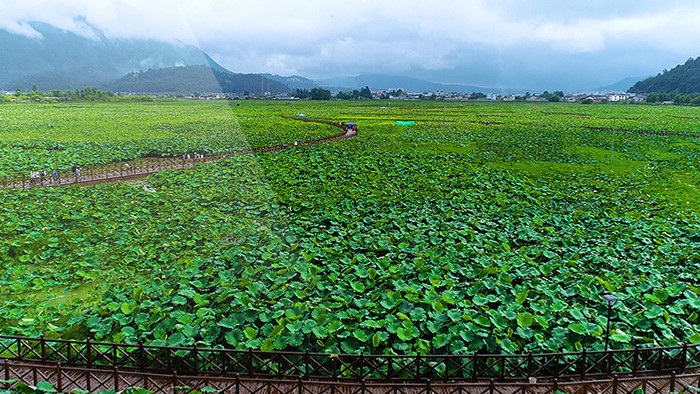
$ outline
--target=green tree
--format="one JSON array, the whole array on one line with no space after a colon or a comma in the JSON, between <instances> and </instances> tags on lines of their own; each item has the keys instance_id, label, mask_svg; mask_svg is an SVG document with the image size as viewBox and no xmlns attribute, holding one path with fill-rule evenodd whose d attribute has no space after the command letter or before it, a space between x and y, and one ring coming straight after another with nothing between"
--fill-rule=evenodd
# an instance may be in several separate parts
<instances>
[{"instance_id":1,"label":"green tree","mask_svg":"<svg viewBox=\"0 0 700 394\"><path fill-rule=\"evenodd\" d=\"M293 95L294 97L302 99L305 99L310 97L310 93L308 90L304 89L299 89L297 88Z\"/></svg>"},{"instance_id":2,"label":"green tree","mask_svg":"<svg viewBox=\"0 0 700 394\"><path fill-rule=\"evenodd\" d=\"M370 88L367 86L366 86L360 90L359 95L360 97L368 99L372 99L373 97Z\"/></svg>"},{"instance_id":3,"label":"green tree","mask_svg":"<svg viewBox=\"0 0 700 394\"><path fill-rule=\"evenodd\" d=\"M310 92L310 98L313 100L330 100L332 96L330 90L328 90L320 88L312 88Z\"/></svg>"}]
</instances>

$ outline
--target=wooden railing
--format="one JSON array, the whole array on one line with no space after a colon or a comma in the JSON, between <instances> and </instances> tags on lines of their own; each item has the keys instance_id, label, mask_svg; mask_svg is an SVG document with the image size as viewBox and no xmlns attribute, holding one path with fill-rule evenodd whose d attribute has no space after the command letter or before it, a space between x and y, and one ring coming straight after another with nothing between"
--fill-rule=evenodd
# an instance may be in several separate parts
<instances>
[{"instance_id":1,"label":"wooden railing","mask_svg":"<svg viewBox=\"0 0 700 394\"><path fill-rule=\"evenodd\" d=\"M254 350L215 349L196 347L169 347L140 344L129 344L6 336L0 336L0 357L21 361L48 364L60 363L69 367L111 369L116 368L169 374L178 373L191 375L212 374L277 379L300 376L306 379L401 381L421 381L426 380L446 382L454 380L479 381L492 379L503 382L533 378L544 379L592 379L617 375L635 377L651 373L657 374L684 373L700 366L700 349L698 345L640 348L604 351L585 351L569 353L527 354L521 355L482 354L460 355L392 355L370 354L336 354L301 352L265 352Z\"/></svg>"}]
</instances>

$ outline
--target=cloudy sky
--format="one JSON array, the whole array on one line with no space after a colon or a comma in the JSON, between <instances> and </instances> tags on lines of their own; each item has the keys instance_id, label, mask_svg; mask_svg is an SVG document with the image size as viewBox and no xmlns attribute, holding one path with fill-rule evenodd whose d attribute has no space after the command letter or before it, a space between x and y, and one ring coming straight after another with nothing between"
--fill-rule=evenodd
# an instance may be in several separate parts
<instances>
[{"instance_id":1,"label":"cloudy sky","mask_svg":"<svg viewBox=\"0 0 700 394\"><path fill-rule=\"evenodd\" d=\"M607 85L624 78L649 76L700 54L700 2L696 0L597 0L575 1L549 0L342 0L196 0L0 0L0 28L29 36L37 35L26 22L38 21L89 36L91 31L81 20L102 30L106 36L117 38L148 38L189 43L200 47L225 67L235 72L266 72L288 75L295 74L317 79L368 74L396 74L422 78L437 82L466 84L490 87L511 87L573 91Z\"/></svg>"}]
</instances>

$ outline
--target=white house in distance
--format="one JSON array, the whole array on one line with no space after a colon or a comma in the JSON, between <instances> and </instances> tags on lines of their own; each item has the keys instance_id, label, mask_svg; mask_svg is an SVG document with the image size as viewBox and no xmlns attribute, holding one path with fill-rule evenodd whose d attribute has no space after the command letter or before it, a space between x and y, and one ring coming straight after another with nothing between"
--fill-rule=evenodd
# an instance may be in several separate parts
<instances>
[{"instance_id":1,"label":"white house in distance","mask_svg":"<svg viewBox=\"0 0 700 394\"><path fill-rule=\"evenodd\" d=\"M632 97L630 94L622 93L615 93L607 95L607 101L609 102L613 102L624 101L628 100Z\"/></svg>"}]
</instances>

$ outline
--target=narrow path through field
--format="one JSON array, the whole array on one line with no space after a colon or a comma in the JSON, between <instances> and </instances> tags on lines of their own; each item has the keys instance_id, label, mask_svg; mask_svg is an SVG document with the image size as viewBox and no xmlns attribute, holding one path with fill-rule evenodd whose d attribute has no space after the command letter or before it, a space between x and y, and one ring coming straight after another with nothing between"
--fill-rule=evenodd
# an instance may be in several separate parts
<instances>
[{"instance_id":1,"label":"narrow path through field","mask_svg":"<svg viewBox=\"0 0 700 394\"><path fill-rule=\"evenodd\" d=\"M338 141L353 138L358 134L357 129L341 123L305 118L286 118L306 122L320 123L339 128L342 132L330 136L307 140L285 143L264 148L240 150L214 155L195 157L188 155L184 157L167 157L145 158L115 163L82 169L79 175L75 173L71 173L65 176L59 174L55 176L51 174L34 178L24 176L20 178L3 179L0 188L11 188L28 189L34 187L49 187L71 185L87 185L117 182L122 180L143 178L149 175L163 170L191 168L200 163L217 161L228 156L261 153L271 153L294 147L314 145L325 142Z\"/></svg>"}]
</instances>

